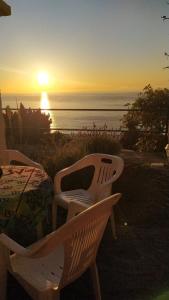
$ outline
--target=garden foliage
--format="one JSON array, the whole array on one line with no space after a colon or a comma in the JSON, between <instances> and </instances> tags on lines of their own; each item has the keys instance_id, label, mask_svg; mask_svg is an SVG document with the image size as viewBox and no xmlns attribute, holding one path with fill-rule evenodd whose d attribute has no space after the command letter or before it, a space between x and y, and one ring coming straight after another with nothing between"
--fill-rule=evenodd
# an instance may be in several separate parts
<instances>
[{"instance_id":1,"label":"garden foliage","mask_svg":"<svg viewBox=\"0 0 169 300\"><path fill-rule=\"evenodd\" d=\"M15 144L34 144L39 143L39 142L44 135L46 135L50 133L50 126L51 122L50 115L46 115L45 113L42 113L40 109L34 110L30 108L28 109L27 110L21 102L19 109L18 110L14 112L13 112L8 105L5 110L4 117L6 125L6 137L8 145L12 146Z\"/></svg>"},{"instance_id":2,"label":"garden foliage","mask_svg":"<svg viewBox=\"0 0 169 300\"><path fill-rule=\"evenodd\" d=\"M151 152L164 150L164 148L167 142L168 129L169 113L169 89L157 89L155 90L149 85L144 88L143 92L142 92L131 106L129 111L127 113L123 118L123 126L128 129L128 132L123 135L122 142L125 147L138 150L143 151Z\"/></svg>"}]
</instances>

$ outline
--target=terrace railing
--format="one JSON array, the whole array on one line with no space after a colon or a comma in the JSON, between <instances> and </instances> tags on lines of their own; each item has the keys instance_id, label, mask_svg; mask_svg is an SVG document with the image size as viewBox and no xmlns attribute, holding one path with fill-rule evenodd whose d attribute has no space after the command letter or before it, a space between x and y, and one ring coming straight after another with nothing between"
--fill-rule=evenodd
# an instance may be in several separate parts
<instances>
[{"instance_id":1,"label":"terrace railing","mask_svg":"<svg viewBox=\"0 0 169 300\"><path fill-rule=\"evenodd\" d=\"M6 149L6 144L5 129L5 122L3 116L2 110L2 106L1 93L0 96L0 150L2 150Z\"/></svg>"},{"instance_id":2,"label":"terrace railing","mask_svg":"<svg viewBox=\"0 0 169 300\"><path fill-rule=\"evenodd\" d=\"M103 133L104 132L111 134L116 134L117 136L121 134L121 133L128 132L128 130L124 128L113 129L107 129L109 128L103 126L102 128L92 127L94 128L88 128L84 127L80 128L75 128L55 127L51 127L50 130L53 131L58 131L72 133L77 133L79 132L87 134L91 134L97 132ZM73 109L75 108L62 108L64 109L58 108L52 108L48 109L41 109L41 111L49 112L56 111L65 111L70 112L68 111L73 111L78 113L79 111L88 112L93 112L91 111L98 112L120 112L139 111L141 111L137 109L123 108L115 108L111 109L101 108L96 109L92 108L84 108L86 109L79 108ZM3 114L2 112L6 109L2 107L1 94L0 97L0 149L5 148L6 148L5 130L5 126L4 121ZM168 123L168 116L167 112L163 112L166 114L166 131L162 134L168 135L169 130ZM149 131L147 131L139 129L137 130L140 131L144 133L149 132L147 133L152 133ZM12 111L16 111L19 109L15 108L11 108ZM32 111L37 110L37 108L35 109L31 109ZM153 131L153 134L157 133ZM42 130L44 130L43 127Z\"/></svg>"},{"instance_id":3,"label":"terrace railing","mask_svg":"<svg viewBox=\"0 0 169 300\"><path fill-rule=\"evenodd\" d=\"M145 110L136 109L122 108L112 109L98 108L100 109L92 108L62 108L49 108L51 109L44 108L46 109L37 108L31 108L31 111L36 111L39 109L43 112L62 111L72 111L77 112L81 111L85 112L128 112L132 111L142 112ZM118 129L110 129L102 128L104 129L99 128L93 129L95 128L75 128L57 127L50 127L51 131L57 130L60 131L94 131L98 130L102 132L102 131L113 132L126 132L129 130L125 129L122 129L121 127ZM169 131L168 128L169 117L166 111L164 111L164 113L166 116L166 124L167 124L165 133ZM7 109L3 108L2 109L1 101L0 99L0 120L2 123L2 111L4 111ZM12 112L13 111L18 111L18 108L10 108ZM138 131L146 132L150 132L151 131L139 130L138 128ZM28 109L25 108L27 111L29 108ZM160 112L162 112L161 109ZM152 132L155 133L155 131Z\"/></svg>"}]
</instances>

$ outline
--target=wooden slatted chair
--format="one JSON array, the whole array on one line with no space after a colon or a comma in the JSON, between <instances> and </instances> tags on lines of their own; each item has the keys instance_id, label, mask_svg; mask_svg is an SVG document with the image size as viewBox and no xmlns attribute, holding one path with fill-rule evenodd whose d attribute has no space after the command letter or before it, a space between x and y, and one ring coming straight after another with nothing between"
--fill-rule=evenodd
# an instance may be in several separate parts
<instances>
[{"instance_id":1,"label":"wooden slatted chair","mask_svg":"<svg viewBox=\"0 0 169 300\"><path fill-rule=\"evenodd\" d=\"M113 155L95 153L86 156L74 164L67 168L62 170L55 175L54 182L54 187L55 195L52 207L52 216L53 230L55 230L57 225L57 206L60 206L66 209L68 209L70 202L74 200L84 203L84 207L86 208L103 199L111 195L112 191L112 183L116 181L119 177L123 171L124 165L123 159L117 156L111 156ZM94 171L92 179L90 185L87 190L83 189L74 189L67 191L63 192L62 185L62 181L71 174L79 171L80 170L84 170L89 167L92 167ZM113 235L114 238L116 238L116 229L115 224L114 213L112 210L112 214L110 218ZM73 215L79 212L77 211L73 211L72 214ZM68 218L71 217L69 213Z\"/></svg>"},{"instance_id":2,"label":"wooden slatted chair","mask_svg":"<svg viewBox=\"0 0 169 300\"><path fill-rule=\"evenodd\" d=\"M0 164L3 165L7 165L11 164L12 161L20 162L25 165L27 165L38 168L43 170L43 166L40 164L32 160L22 153L16 150L8 149L2 149L4 150L0 150Z\"/></svg>"},{"instance_id":3,"label":"wooden slatted chair","mask_svg":"<svg viewBox=\"0 0 169 300\"><path fill-rule=\"evenodd\" d=\"M117 202L121 195L119 194L115 194L105 199L85 210L81 213L74 217L57 230L48 235L44 238L31 246L27 248L21 246L4 234L0 234L0 280L1 300L5 300L6 271L8 270L20 283L31 297L33 300L53 300L59 299L60 290L75 280L89 268L91 272L95 296L97 300L101 300L101 296L98 273L96 263L96 257L98 248L108 220L112 212L112 208ZM70 211L72 206L84 206L74 201L70 205ZM15 253L10 255L9 250L11 250Z\"/></svg>"}]
</instances>

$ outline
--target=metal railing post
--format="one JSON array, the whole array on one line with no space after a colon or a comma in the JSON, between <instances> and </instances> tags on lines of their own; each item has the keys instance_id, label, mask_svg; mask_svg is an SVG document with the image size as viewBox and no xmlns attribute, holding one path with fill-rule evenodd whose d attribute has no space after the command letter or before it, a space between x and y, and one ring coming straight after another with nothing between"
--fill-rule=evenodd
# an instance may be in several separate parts
<instances>
[{"instance_id":1,"label":"metal railing post","mask_svg":"<svg viewBox=\"0 0 169 300\"><path fill-rule=\"evenodd\" d=\"M2 150L7 149L6 142L5 127L5 121L3 115L2 108L2 104L1 91L0 94L0 150Z\"/></svg>"}]
</instances>

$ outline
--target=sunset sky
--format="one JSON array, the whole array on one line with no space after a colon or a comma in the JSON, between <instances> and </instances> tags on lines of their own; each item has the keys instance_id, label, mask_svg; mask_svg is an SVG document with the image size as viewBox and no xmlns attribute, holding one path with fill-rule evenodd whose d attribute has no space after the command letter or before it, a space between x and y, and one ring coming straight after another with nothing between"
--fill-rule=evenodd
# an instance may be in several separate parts
<instances>
[{"instance_id":1,"label":"sunset sky","mask_svg":"<svg viewBox=\"0 0 169 300\"><path fill-rule=\"evenodd\" d=\"M169 16L169 5L163 0L41 0L5 0L12 7L12 17L0 17L0 88L3 93L33 93L38 92L42 89L42 85L38 83L37 74L42 71L48 73L48 79L45 88L48 92L83 92L140 91L149 83L154 87L169 87L169 70L162 68L169 65L169 58L164 56L164 52L169 52L169 20L163 22L161 15Z\"/></svg>"}]
</instances>

